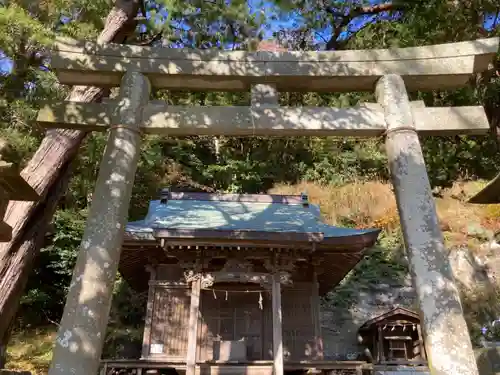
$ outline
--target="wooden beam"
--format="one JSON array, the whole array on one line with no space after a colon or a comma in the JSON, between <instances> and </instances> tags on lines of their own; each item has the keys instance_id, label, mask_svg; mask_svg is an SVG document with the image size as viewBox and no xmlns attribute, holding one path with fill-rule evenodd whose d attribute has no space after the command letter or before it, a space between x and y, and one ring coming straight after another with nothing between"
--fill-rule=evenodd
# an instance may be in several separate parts
<instances>
[{"instance_id":1,"label":"wooden beam","mask_svg":"<svg viewBox=\"0 0 500 375\"><path fill-rule=\"evenodd\" d=\"M0 242L9 242L12 238L12 227L3 220L6 211L10 200L25 201L37 201L39 197L38 193L32 188L20 174L18 168L13 163L9 163L1 159L0 162ZM5 146L5 144L0 138L0 142ZM3 157L0 152L0 159Z\"/></svg>"},{"instance_id":2,"label":"wooden beam","mask_svg":"<svg viewBox=\"0 0 500 375\"><path fill-rule=\"evenodd\" d=\"M380 325L377 325L378 339L378 358L377 356L378 361L376 362L381 363L385 362L384 345L384 341L383 337L382 328Z\"/></svg>"},{"instance_id":3,"label":"wooden beam","mask_svg":"<svg viewBox=\"0 0 500 375\"><path fill-rule=\"evenodd\" d=\"M207 229L166 229L154 229L153 234L157 239L164 238L169 241L177 239L202 240L211 239L216 241L229 240L243 240L256 241L261 240L270 242L279 241L286 241L308 243L324 241L324 234L320 232L273 232L262 230L229 230ZM340 238L348 243L353 240L357 240L356 236L362 236L365 232L357 232L356 234L348 235L341 237L336 237L340 242Z\"/></svg>"},{"instance_id":4,"label":"wooden beam","mask_svg":"<svg viewBox=\"0 0 500 375\"><path fill-rule=\"evenodd\" d=\"M319 285L316 271L313 270L312 281L310 285L311 289L311 299L310 297L312 319L315 341L315 360L323 359L323 343L321 329L321 304L319 294Z\"/></svg>"},{"instance_id":5,"label":"wooden beam","mask_svg":"<svg viewBox=\"0 0 500 375\"><path fill-rule=\"evenodd\" d=\"M0 189L4 190L8 196L9 200L28 201L38 201L40 197L38 193L28 183L20 174L18 167L11 163L0 160Z\"/></svg>"},{"instance_id":6,"label":"wooden beam","mask_svg":"<svg viewBox=\"0 0 500 375\"><path fill-rule=\"evenodd\" d=\"M0 221L0 242L9 242L12 238L12 227L5 222L4 221Z\"/></svg>"},{"instance_id":7,"label":"wooden beam","mask_svg":"<svg viewBox=\"0 0 500 375\"><path fill-rule=\"evenodd\" d=\"M273 322L272 326L273 330L273 366L274 370L273 375L283 375L284 373L283 343L282 334L282 317L281 294L280 276L277 272L273 274L272 291L272 308Z\"/></svg>"},{"instance_id":8,"label":"wooden beam","mask_svg":"<svg viewBox=\"0 0 500 375\"><path fill-rule=\"evenodd\" d=\"M200 307L201 281L200 277L192 282L191 295L190 310L188 332L187 354L186 357L186 375L195 375L196 371L197 336L198 328L198 318Z\"/></svg>"},{"instance_id":9,"label":"wooden beam","mask_svg":"<svg viewBox=\"0 0 500 375\"><path fill-rule=\"evenodd\" d=\"M383 135L386 129L384 114L379 104L367 103L349 108L313 107L295 107L261 108L241 106L208 106L204 107L182 106L169 106L165 103L153 102L144 107L144 123L141 129L148 134L157 134L170 136L207 135L242 136L340 136L373 137ZM487 135L490 128L483 106L451 107L424 107L420 101L411 106L419 135L428 136L444 136L464 134L475 135ZM44 106L40 111L36 122L47 128L66 128L86 130L105 131L113 122L113 113L116 109L116 103L79 103L61 102Z\"/></svg>"},{"instance_id":10,"label":"wooden beam","mask_svg":"<svg viewBox=\"0 0 500 375\"><path fill-rule=\"evenodd\" d=\"M156 286L154 283L156 280L156 270L153 266L149 266L145 269L150 272L150 277L147 303L145 321L144 325L143 340L142 348L141 359L147 358L150 354L151 336L152 322L153 318L154 304L154 298Z\"/></svg>"},{"instance_id":11,"label":"wooden beam","mask_svg":"<svg viewBox=\"0 0 500 375\"><path fill-rule=\"evenodd\" d=\"M223 194L217 193L195 192L169 192L167 200L186 200L228 202L243 202L266 203L289 204L300 204L304 203L303 199L301 195L288 195L266 194Z\"/></svg>"},{"instance_id":12,"label":"wooden beam","mask_svg":"<svg viewBox=\"0 0 500 375\"><path fill-rule=\"evenodd\" d=\"M420 355L421 360L426 362L427 360L426 352L425 349L423 333L422 334L421 324L417 324L417 329L419 341Z\"/></svg>"},{"instance_id":13,"label":"wooden beam","mask_svg":"<svg viewBox=\"0 0 500 375\"><path fill-rule=\"evenodd\" d=\"M379 77L388 74L402 75L409 90L430 90L465 86L472 74L486 70L498 50L499 38L493 38L471 41L418 47L389 49L310 52L311 51L277 52L262 51L257 52L183 49L171 49L110 44L100 46L95 43L81 42L60 38L51 56L51 64L62 84L75 85L118 86L122 76L126 71L134 70L146 74L156 88L226 91L246 91L254 84L275 84L280 91L371 91Z\"/></svg>"}]
</instances>

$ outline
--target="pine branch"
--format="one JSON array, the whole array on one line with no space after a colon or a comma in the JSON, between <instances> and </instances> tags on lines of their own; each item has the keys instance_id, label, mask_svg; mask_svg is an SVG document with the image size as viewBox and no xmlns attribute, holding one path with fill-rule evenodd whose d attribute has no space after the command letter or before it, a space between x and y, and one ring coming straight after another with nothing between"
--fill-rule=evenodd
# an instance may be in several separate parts
<instances>
[{"instance_id":1,"label":"pine branch","mask_svg":"<svg viewBox=\"0 0 500 375\"><path fill-rule=\"evenodd\" d=\"M325 8L326 12L335 17L341 17L354 18L363 15L372 15L387 11L399 10L404 6L399 4L395 4L391 2L387 3L379 4L368 6L357 6L350 8L348 13L346 14L342 12L337 11L331 7Z\"/></svg>"},{"instance_id":2,"label":"pine branch","mask_svg":"<svg viewBox=\"0 0 500 375\"><path fill-rule=\"evenodd\" d=\"M397 11L406 8L406 6L402 4L396 4L392 2L386 3L367 6L361 6L351 7L347 13L338 11L331 7L325 7L325 11L334 18L340 19L337 25L335 25L331 36L326 45L326 50L333 50L338 49L346 44L346 41L340 41L338 40L344 28L348 26L351 21L358 17L366 15L374 15L386 12Z\"/></svg>"},{"instance_id":3,"label":"pine branch","mask_svg":"<svg viewBox=\"0 0 500 375\"><path fill-rule=\"evenodd\" d=\"M156 42L161 40L163 36L163 31L160 31L145 41L140 41L142 42L135 43L135 45L144 46L151 46Z\"/></svg>"},{"instance_id":4,"label":"pine branch","mask_svg":"<svg viewBox=\"0 0 500 375\"><path fill-rule=\"evenodd\" d=\"M494 21L491 27L492 32L494 32L499 24L500 20L500 8L497 8L495 16Z\"/></svg>"}]
</instances>

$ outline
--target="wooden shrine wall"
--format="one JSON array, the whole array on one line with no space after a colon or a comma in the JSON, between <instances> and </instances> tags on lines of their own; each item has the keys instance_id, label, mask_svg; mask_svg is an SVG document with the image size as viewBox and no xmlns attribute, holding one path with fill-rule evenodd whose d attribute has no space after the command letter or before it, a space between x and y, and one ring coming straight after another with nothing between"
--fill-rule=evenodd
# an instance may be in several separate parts
<instances>
[{"instance_id":1,"label":"wooden shrine wall","mask_svg":"<svg viewBox=\"0 0 500 375\"><path fill-rule=\"evenodd\" d=\"M153 311L151 329L150 356L166 356L173 359L185 359L187 351L188 327L190 299L190 289L181 287L172 288L174 287L154 286Z\"/></svg>"},{"instance_id":2,"label":"wooden shrine wall","mask_svg":"<svg viewBox=\"0 0 500 375\"><path fill-rule=\"evenodd\" d=\"M214 290L202 290L201 296L197 360L201 362L218 359L218 340L245 340L247 349L247 360L272 360L272 308L270 291L263 291L259 285L223 284L214 284ZM157 272L157 280L149 295L152 302L152 316L150 334L149 358L160 358L176 360L185 360L187 347L190 295L190 287L180 281L182 273L176 266L159 266ZM282 288L283 341L285 361L291 361L322 358L321 343L319 336L319 320L317 291L312 283L303 282Z\"/></svg>"},{"instance_id":3,"label":"wooden shrine wall","mask_svg":"<svg viewBox=\"0 0 500 375\"><path fill-rule=\"evenodd\" d=\"M181 270L177 267L165 266L161 266L157 268L157 282L150 289L148 300L149 305L152 300L152 315L150 331L149 353L148 357L153 358L168 358L174 360L185 360L187 352L188 328L190 301L191 290L187 284L178 282L182 276Z\"/></svg>"},{"instance_id":4,"label":"wooden shrine wall","mask_svg":"<svg viewBox=\"0 0 500 375\"><path fill-rule=\"evenodd\" d=\"M282 288L282 304L284 355L286 360L322 359L322 345L319 330L319 298L317 298L317 286L312 283L297 283L291 288Z\"/></svg>"}]
</instances>

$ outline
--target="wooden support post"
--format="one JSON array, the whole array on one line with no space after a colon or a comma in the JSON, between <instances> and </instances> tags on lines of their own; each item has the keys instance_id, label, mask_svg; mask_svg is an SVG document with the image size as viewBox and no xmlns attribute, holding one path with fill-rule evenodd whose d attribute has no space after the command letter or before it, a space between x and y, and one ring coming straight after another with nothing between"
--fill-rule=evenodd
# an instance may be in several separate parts
<instances>
[{"instance_id":1,"label":"wooden support post","mask_svg":"<svg viewBox=\"0 0 500 375\"><path fill-rule=\"evenodd\" d=\"M378 338L377 355L378 363L384 363L385 361L384 344L383 339L383 335L382 328L379 324L377 327L378 334Z\"/></svg>"},{"instance_id":2,"label":"wooden support post","mask_svg":"<svg viewBox=\"0 0 500 375\"><path fill-rule=\"evenodd\" d=\"M317 276L317 272L313 271L311 287L311 308L313 328L314 330L315 359L323 359L323 346L321 330L321 310L319 292L318 288L319 286Z\"/></svg>"},{"instance_id":3,"label":"wooden support post","mask_svg":"<svg viewBox=\"0 0 500 375\"><path fill-rule=\"evenodd\" d=\"M152 266L148 266L147 269L150 274L150 280L148 293L148 297L143 336L143 341L142 348L141 359L148 357L150 353L151 339L151 329L153 314L154 306L154 302L155 286L152 282L156 281L156 269Z\"/></svg>"},{"instance_id":4,"label":"wooden support post","mask_svg":"<svg viewBox=\"0 0 500 375\"><path fill-rule=\"evenodd\" d=\"M417 331L419 339L420 356L422 361L427 361L427 357L425 351L423 336L421 326L420 324L417 324Z\"/></svg>"},{"instance_id":5,"label":"wooden support post","mask_svg":"<svg viewBox=\"0 0 500 375\"><path fill-rule=\"evenodd\" d=\"M195 375L196 369L196 361L198 329L198 319L200 307L201 281L202 279L198 278L192 282L191 294L190 309L188 332L188 339L186 361L186 375Z\"/></svg>"},{"instance_id":6,"label":"wooden support post","mask_svg":"<svg viewBox=\"0 0 500 375\"><path fill-rule=\"evenodd\" d=\"M274 371L274 375L284 375L283 352L282 327L282 318L281 295L281 291L280 276L277 272L273 274L272 285L272 303L273 325L273 351L274 361L273 365Z\"/></svg>"},{"instance_id":7,"label":"wooden support post","mask_svg":"<svg viewBox=\"0 0 500 375\"><path fill-rule=\"evenodd\" d=\"M369 349L369 357L371 357L371 363L377 363L380 361L379 356L378 348L377 343L377 337L374 333L372 339L372 347L371 352Z\"/></svg>"},{"instance_id":8,"label":"wooden support post","mask_svg":"<svg viewBox=\"0 0 500 375\"><path fill-rule=\"evenodd\" d=\"M410 263L413 281L417 294L431 375L479 375L458 292L447 256L421 148L404 82L400 75L386 75L377 82L376 89L377 100L384 108L387 127L386 149L405 243Z\"/></svg>"},{"instance_id":9,"label":"wooden support post","mask_svg":"<svg viewBox=\"0 0 500 375\"><path fill-rule=\"evenodd\" d=\"M150 86L148 79L138 72L127 72L122 81L120 100L114 121L117 126L111 128L96 184L92 203L69 290L49 372L50 375L89 375L98 373L102 349L105 338L113 288L119 261L130 201L140 150L141 137L139 129L142 119L142 110L149 100Z\"/></svg>"}]
</instances>

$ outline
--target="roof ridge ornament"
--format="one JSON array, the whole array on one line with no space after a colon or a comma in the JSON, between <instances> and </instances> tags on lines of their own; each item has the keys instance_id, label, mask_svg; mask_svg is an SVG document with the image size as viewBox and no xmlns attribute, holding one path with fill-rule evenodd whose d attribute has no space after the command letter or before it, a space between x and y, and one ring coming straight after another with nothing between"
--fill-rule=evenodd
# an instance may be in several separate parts
<instances>
[{"instance_id":1,"label":"roof ridge ornament","mask_svg":"<svg viewBox=\"0 0 500 375\"><path fill-rule=\"evenodd\" d=\"M307 192L308 191L305 191L301 193L300 198L301 196L301 201L304 208L308 208L309 206L309 198Z\"/></svg>"},{"instance_id":2,"label":"roof ridge ornament","mask_svg":"<svg viewBox=\"0 0 500 375\"><path fill-rule=\"evenodd\" d=\"M168 188L164 188L160 190L160 203L163 204L167 204L170 197L170 189Z\"/></svg>"}]
</instances>

